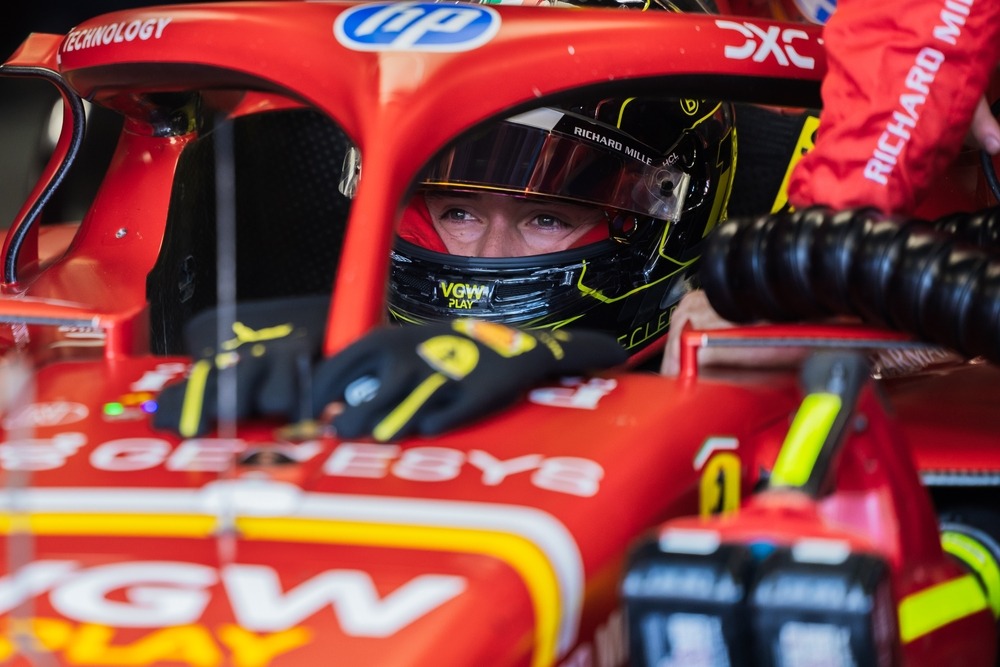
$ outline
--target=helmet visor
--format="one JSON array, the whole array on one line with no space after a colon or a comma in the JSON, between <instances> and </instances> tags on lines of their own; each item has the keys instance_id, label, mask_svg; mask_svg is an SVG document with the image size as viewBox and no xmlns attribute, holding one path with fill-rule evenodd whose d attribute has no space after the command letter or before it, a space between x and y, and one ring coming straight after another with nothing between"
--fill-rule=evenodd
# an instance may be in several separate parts
<instances>
[{"instance_id":1,"label":"helmet visor","mask_svg":"<svg viewBox=\"0 0 1000 667\"><path fill-rule=\"evenodd\" d=\"M673 221L679 220L690 178L679 166L679 155L673 152L664 158L653 149L607 125L551 108L541 108L507 119L489 131L475 136L446 151L428 167L421 180L424 186L482 190L549 197Z\"/></svg>"}]
</instances>

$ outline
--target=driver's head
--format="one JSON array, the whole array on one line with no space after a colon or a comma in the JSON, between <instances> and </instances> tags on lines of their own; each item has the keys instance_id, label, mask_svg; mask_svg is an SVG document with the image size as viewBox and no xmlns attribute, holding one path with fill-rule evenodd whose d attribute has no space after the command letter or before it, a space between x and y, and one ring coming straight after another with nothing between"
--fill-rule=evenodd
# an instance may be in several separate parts
<instances>
[{"instance_id":1,"label":"driver's head","mask_svg":"<svg viewBox=\"0 0 1000 667\"><path fill-rule=\"evenodd\" d=\"M731 108L707 101L627 98L558 108L545 107L512 117L469 136L437 157L427 168L403 216L392 258L390 313L399 320L418 323L467 316L533 328L576 326L609 331L633 354L665 334L670 309L687 288L704 236L724 214L734 162L734 142Z\"/></svg>"}]
</instances>

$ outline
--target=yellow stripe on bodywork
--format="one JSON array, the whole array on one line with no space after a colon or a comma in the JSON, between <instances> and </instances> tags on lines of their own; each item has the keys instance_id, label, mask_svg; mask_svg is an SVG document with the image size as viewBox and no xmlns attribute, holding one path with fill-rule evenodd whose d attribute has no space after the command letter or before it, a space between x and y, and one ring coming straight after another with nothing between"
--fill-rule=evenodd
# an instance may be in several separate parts
<instances>
[{"instance_id":1,"label":"yellow stripe on bodywork","mask_svg":"<svg viewBox=\"0 0 1000 667\"><path fill-rule=\"evenodd\" d=\"M967 535L958 532L946 530L941 534L941 540L944 551L954 556L960 560L978 576L984 587L988 603L995 617L1000 618L1000 566L992 553L977 540Z\"/></svg>"},{"instance_id":2,"label":"yellow stripe on bodywork","mask_svg":"<svg viewBox=\"0 0 1000 667\"><path fill-rule=\"evenodd\" d=\"M949 581L934 585L906 597L899 603L898 612L900 639L904 644L915 640L945 626L986 609L987 601L979 584L973 575L969 574Z\"/></svg>"},{"instance_id":3,"label":"yellow stripe on bodywork","mask_svg":"<svg viewBox=\"0 0 1000 667\"><path fill-rule=\"evenodd\" d=\"M219 525L217 517L209 515L129 515L111 514L34 513L14 515L0 514L0 534L10 534L16 520L20 530L27 530L36 535L85 536L125 536L148 537L201 538L213 537Z\"/></svg>"},{"instance_id":4,"label":"yellow stripe on bodywork","mask_svg":"<svg viewBox=\"0 0 1000 667\"><path fill-rule=\"evenodd\" d=\"M558 575L539 547L524 537L499 531L458 527L376 523L313 519L236 517L235 526L240 539L263 541L280 540L295 542L456 552L496 558L516 571L526 586L536 618L535 647L531 664L537 667L554 664L558 657L559 616L564 612L560 603ZM213 538L216 534L218 519L210 515L129 515L107 514L34 513L18 515L19 525L38 535L70 535L175 538ZM3 514L0 518L0 534L10 534L16 517Z\"/></svg>"},{"instance_id":5,"label":"yellow stripe on bodywork","mask_svg":"<svg viewBox=\"0 0 1000 667\"><path fill-rule=\"evenodd\" d=\"M800 487L808 481L831 428L842 406L841 398L835 394L827 393L816 393L805 396L795 417L776 460L771 478L771 485Z\"/></svg>"}]
</instances>

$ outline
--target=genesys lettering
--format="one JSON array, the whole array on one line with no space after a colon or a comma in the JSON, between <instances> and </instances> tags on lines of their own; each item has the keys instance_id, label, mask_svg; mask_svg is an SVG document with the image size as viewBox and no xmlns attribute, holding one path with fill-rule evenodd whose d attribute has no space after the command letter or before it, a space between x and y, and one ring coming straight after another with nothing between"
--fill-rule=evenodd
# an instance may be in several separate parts
<instances>
[{"instance_id":1,"label":"genesys lettering","mask_svg":"<svg viewBox=\"0 0 1000 667\"><path fill-rule=\"evenodd\" d=\"M404 449L394 445L344 442L337 446L326 455L322 468L324 474L331 477L373 479L393 478L422 483L441 483L473 475L484 487L496 486L525 475L533 487L553 492L589 498L597 494L604 475L604 468L594 460L569 456L547 456L530 453L507 459L501 459L483 450L463 450L429 446ZM160 468L177 472L223 472L231 466L234 458L252 446L244 441L206 438L186 440L175 446L166 440L155 438L125 438L100 443L88 455L89 464L95 469L113 472L133 472ZM53 437L10 441L0 444L0 470L40 471L57 469L67 464L88 441L84 433L68 432ZM319 442L305 442L297 445L275 446L292 461L305 462L321 455L323 449Z\"/></svg>"}]
</instances>

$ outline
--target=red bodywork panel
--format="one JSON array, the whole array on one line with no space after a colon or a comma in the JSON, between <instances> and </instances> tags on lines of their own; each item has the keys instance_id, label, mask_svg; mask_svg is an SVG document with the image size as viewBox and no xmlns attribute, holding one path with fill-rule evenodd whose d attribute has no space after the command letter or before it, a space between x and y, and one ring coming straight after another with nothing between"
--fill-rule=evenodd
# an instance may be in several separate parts
<instances>
[{"instance_id":1,"label":"red bodywork panel","mask_svg":"<svg viewBox=\"0 0 1000 667\"><path fill-rule=\"evenodd\" d=\"M819 29L764 20L685 15L505 7L479 9L494 22L490 37L472 47L427 51L411 46L364 50L338 37L338 19L359 5L329 2L239 2L122 11L86 21L65 36L33 35L0 72L19 76L52 75L77 95L122 111L126 122L104 184L74 236L72 227L34 228L30 208L70 148L65 145L5 239L0 339L12 362L0 369L16 387L19 352L26 353L32 381L6 403L0 463L5 478L0 609L8 623L0 657L14 661L22 634L36 637L35 650L65 665L386 665L615 665L626 660L618 587L625 555L636 539L670 517L735 509L770 465L801 397L794 372L740 372L673 379L635 371L539 389L513 409L446 436L391 445L290 436L281 424L241 424L235 436L186 440L151 429L143 407L165 383L183 376L190 359L150 355L146 279L160 254L178 159L197 131L156 132L143 94L200 89L217 109L234 116L280 107L310 106L335 119L364 155L364 173L353 201L332 296L325 349L333 354L383 320L385 283L396 215L420 167L442 147L478 123L578 89L618 90L621 82L697 97L726 88L743 101L814 105L824 68ZM964 397L997 386L995 368L982 364L950 374L917 377L886 384L919 465L938 470L969 448L968 469L995 470L985 445L998 417ZM955 426L956 411L940 392L969 415ZM970 434L957 443L952 434L968 426Z\"/></svg>"}]
</instances>

